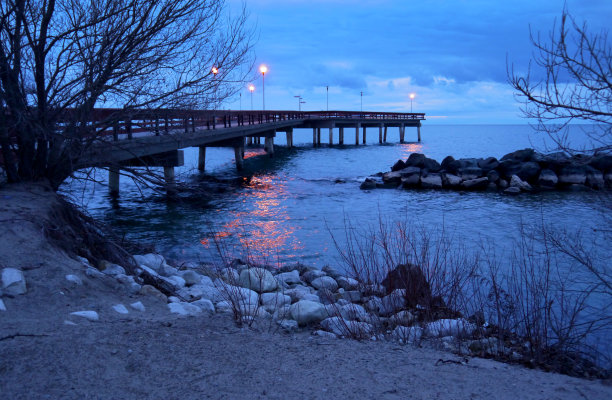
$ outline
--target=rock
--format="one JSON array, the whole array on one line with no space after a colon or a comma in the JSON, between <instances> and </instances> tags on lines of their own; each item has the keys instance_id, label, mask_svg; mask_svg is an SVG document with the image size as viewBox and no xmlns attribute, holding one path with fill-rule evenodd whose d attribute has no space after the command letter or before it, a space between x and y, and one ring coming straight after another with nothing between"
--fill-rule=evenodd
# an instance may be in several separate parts
<instances>
[{"instance_id":1,"label":"rock","mask_svg":"<svg viewBox=\"0 0 612 400\"><path fill-rule=\"evenodd\" d=\"M167 296L162 293L157 289L154 287L150 285L143 285L140 289L139 293L145 296L149 296L157 298L165 303L167 302Z\"/></svg>"},{"instance_id":2,"label":"rock","mask_svg":"<svg viewBox=\"0 0 612 400\"><path fill-rule=\"evenodd\" d=\"M604 180L607 188L608 187L612 187L612 172L607 172L609 173L604 174Z\"/></svg>"},{"instance_id":3,"label":"rock","mask_svg":"<svg viewBox=\"0 0 612 400\"><path fill-rule=\"evenodd\" d=\"M537 162L529 161L530 162L525 162L520 166L519 170L516 175L524 181L535 183L540 173L540 167Z\"/></svg>"},{"instance_id":4,"label":"rock","mask_svg":"<svg viewBox=\"0 0 612 400\"><path fill-rule=\"evenodd\" d=\"M337 290L338 289L338 285L336 281L332 278L328 276L323 276L312 280L311 284L315 289L319 290L323 289L327 289L333 292Z\"/></svg>"},{"instance_id":5,"label":"rock","mask_svg":"<svg viewBox=\"0 0 612 400\"><path fill-rule=\"evenodd\" d=\"M428 189L441 189L443 185L442 184L442 179L440 174L436 173L430 173L426 176L421 176L421 187Z\"/></svg>"},{"instance_id":6,"label":"rock","mask_svg":"<svg viewBox=\"0 0 612 400\"><path fill-rule=\"evenodd\" d=\"M301 300L291 306L290 313L292 318L301 326L319 322L323 320L327 315L325 307L320 303L315 302L307 300Z\"/></svg>"},{"instance_id":7,"label":"rock","mask_svg":"<svg viewBox=\"0 0 612 400\"><path fill-rule=\"evenodd\" d=\"M408 189L418 187L420 182L420 175L416 174L401 178L401 183L402 187Z\"/></svg>"},{"instance_id":8,"label":"rock","mask_svg":"<svg viewBox=\"0 0 612 400\"><path fill-rule=\"evenodd\" d=\"M489 179L486 177L480 177L480 178L465 180L462 182L461 187L465 189L466 190L482 190L486 189L489 183Z\"/></svg>"},{"instance_id":9,"label":"rock","mask_svg":"<svg viewBox=\"0 0 612 400\"><path fill-rule=\"evenodd\" d=\"M382 282L387 294L391 294L395 289L406 289L405 305L412 308L418 305L428 305L431 298L431 290L426 278L421 268L413 264L400 264L398 267L388 272L385 278Z\"/></svg>"},{"instance_id":10,"label":"rock","mask_svg":"<svg viewBox=\"0 0 612 400\"><path fill-rule=\"evenodd\" d=\"M503 193L509 195L517 195L521 193L521 189L519 187L515 187L509 187L504 190Z\"/></svg>"},{"instance_id":11,"label":"rock","mask_svg":"<svg viewBox=\"0 0 612 400\"><path fill-rule=\"evenodd\" d=\"M403 326L397 326L394 330L392 334L393 338L403 343L414 343L418 342L421 338L423 334L423 329L419 327L415 326L409 326L411 327Z\"/></svg>"},{"instance_id":12,"label":"rock","mask_svg":"<svg viewBox=\"0 0 612 400\"><path fill-rule=\"evenodd\" d=\"M425 332L428 336L433 337L453 336L454 337L465 337L471 335L477 326L464 319L441 319L426 324L425 328Z\"/></svg>"},{"instance_id":13,"label":"rock","mask_svg":"<svg viewBox=\"0 0 612 400\"><path fill-rule=\"evenodd\" d=\"M337 335L333 334L335 333L325 331L323 330L317 330L313 332L313 335L328 339L337 339Z\"/></svg>"},{"instance_id":14,"label":"rock","mask_svg":"<svg viewBox=\"0 0 612 400\"><path fill-rule=\"evenodd\" d=\"M7 309L2 299L0 297L0 311L7 311Z\"/></svg>"},{"instance_id":15,"label":"rock","mask_svg":"<svg viewBox=\"0 0 612 400\"><path fill-rule=\"evenodd\" d=\"M455 160L452 156L448 155L450 156L445 157L442 162L441 165L442 169L447 170L445 171L453 172L456 170L454 162L455 162Z\"/></svg>"},{"instance_id":16,"label":"rock","mask_svg":"<svg viewBox=\"0 0 612 400\"><path fill-rule=\"evenodd\" d=\"M117 304L113 306L112 305L113 310L120 314L128 314L129 312L127 308L122 304Z\"/></svg>"},{"instance_id":17,"label":"rock","mask_svg":"<svg viewBox=\"0 0 612 400\"><path fill-rule=\"evenodd\" d=\"M178 290L186 286L186 282L182 277L177 275L173 275L165 279L165 281L170 283L175 290Z\"/></svg>"},{"instance_id":18,"label":"rock","mask_svg":"<svg viewBox=\"0 0 612 400\"><path fill-rule=\"evenodd\" d=\"M538 154L534 158L534 162L537 158L537 161L543 169L548 169L553 170L556 174L564 167L571 163L571 161L567 154L560 152L555 153L547 154L546 155Z\"/></svg>"},{"instance_id":19,"label":"rock","mask_svg":"<svg viewBox=\"0 0 612 400\"><path fill-rule=\"evenodd\" d=\"M424 154L418 153L411 153L409 157L406 162L406 165L409 166L421 168L424 166L425 160L426 158Z\"/></svg>"},{"instance_id":20,"label":"rock","mask_svg":"<svg viewBox=\"0 0 612 400\"><path fill-rule=\"evenodd\" d=\"M485 159L480 159L477 164L484 172L488 172L498 167L499 163L497 159L493 157L489 157Z\"/></svg>"},{"instance_id":21,"label":"rock","mask_svg":"<svg viewBox=\"0 0 612 400\"><path fill-rule=\"evenodd\" d=\"M100 266L101 272L105 274L105 275L114 276L121 275L119 274L125 275L126 273L125 269L119 265L105 261L101 261Z\"/></svg>"},{"instance_id":22,"label":"rock","mask_svg":"<svg viewBox=\"0 0 612 400\"><path fill-rule=\"evenodd\" d=\"M430 158L426 158L423 162L422 168L430 172L439 172L442 168L440 164L435 160Z\"/></svg>"},{"instance_id":23,"label":"rock","mask_svg":"<svg viewBox=\"0 0 612 400\"><path fill-rule=\"evenodd\" d=\"M19 295L24 294L27 292L25 276L21 270L14 268L4 268L2 271L2 290L5 295Z\"/></svg>"},{"instance_id":24,"label":"rock","mask_svg":"<svg viewBox=\"0 0 612 400\"><path fill-rule=\"evenodd\" d=\"M83 283L81 279L81 278L76 275L70 274L69 274L65 276L65 278L66 280L73 283L78 286L81 286Z\"/></svg>"},{"instance_id":25,"label":"rock","mask_svg":"<svg viewBox=\"0 0 612 400\"><path fill-rule=\"evenodd\" d=\"M319 289L316 293L316 296L320 299L319 301L324 304L328 304L337 302L336 301L335 293L328 289L322 288L323 289Z\"/></svg>"},{"instance_id":26,"label":"rock","mask_svg":"<svg viewBox=\"0 0 612 400\"><path fill-rule=\"evenodd\" d=\"M511 159L501 161L497 169L501 177L508 179L513 175L516 175L520 170L521 166L521 162Z\"/></svg>"},{"instance_id":27,"label":"rock","mask_svg":"<svg viewBox=\"0 0 612 400\"><path fill-rule=\"evenodd\" d=\"M458 176L448 173L445 173L441 174L443 186L445 187L452 188L456 188L460 186L463 180Z\"/></svg>"},{"instance_id":28,"label":"rock","mask_svg":"<svg viewBox=\"0 0 612 400\"><path fill-rule=\"evenodd\" d=\"M339 336L342 336L356 338L369 338L374 330L372 325L365 322L351 321L335 316L324 319L321 323L321 325L326 331L331 332Z\"/></svg>"},{"instance_id":29,"label":"rock","mask_svg":"<svg viewBox=\"0 0 612 400\"><path fill-rule=\"evenodd\" d=\"M339 312L341 317L347 320L365 321L366 317L367 317L367 313L363 306L356 304L348 304L339 308Z\"/></svg>"},{"instance_id":30,"label":"rock","mask_svg":"<svg viewBox=\"0 0 612 400\"><path fill-rule=\"evenodd\" d=\"M231 284L235 284L238 282L239 278L239 274L237 270L233 268L229 267L227 268L223 268L220 273L222 279Z\"/></svg>"},{"instance_id":31,"label":"rock","mask_svg":"<svg viewBox=\"0 0 612 400\"><path fill-rule=\"evenodd\" d=\"M174 296L169 296L168 298L168 302L171 303L177 303L182 301L178 298L179 297Z\"/></svg>"},{"instance_id":32,"label":"rock","mask_svg":"<svg viewBox=\"0 0 612 400\"><path fill-rule=\"evenodd\" d=\"M137 302L131 303L130 306L131 307L136 310L142 312L146 311L145 310L145 307L142 302L138 301Z\"/></svg>"},{"instance_id":33,"label":"rock","mask_svg":"<svg viewBox=\"0 0 612 400\"><path fill-rule=\"evenodd\" d=\"M283 319L277 322L280 327L284 330L288 332L294 332L298 330L298 325L297 321L289 319Z\"/></svg>"},{"instance_id":34,"label":"rock","mask_svg":"<svg viewBox=\"0 0 612 400\"><path fill-rule=\"evenodd\" d=\"M498 186L500 189L504 189L508 187L509 185L508 181L504 179L500 179L498 182Z\"/></svg>"},{"instance_id":35,"label":"rock","mask_svg":"<svg viewBox=\"0 0 612 400\"><path fill-rule=\"evenodd\" d=\"M391 167L391 171L393 172L398 171L403 169L407 166L405 162L401 160L399 160Z\"/></svg>"},{"instance_id":36,"label":"rock","mask_svg":"<svg viewBox=\"0 0 612 400\"><path fill-rule=\"evenodd\" d=\"M303 273L302 276L303 280L309 284L310 284L316 279L322 277L327 276L326 273L321 270L317 269L312 269L314 270L309 270Z\"/></svg>"},{"instance_id":37,"label":"rock","mask_svg":"<svg viewBox=\"0 0 612 400\"><path fill-rule=\"evenodd\" d=\"M158 271L159 274L166 277L174 276L178 276L180 274L179 273L178 269L171 266L165 263L160 266L160 267Z\"/></svg>"},{"instance_id":38,"label":"rock","mask_svg":"<svg viewBox=\"0 0 612 400\"><path fill-rule=\"evenodd\" d=\"M234 304L253 305L259 305L259 297L258 293L250 289L238 286L228 284L220 280L215 280L215 286L218 291L218 297L209 299L216 303L223 300L228 300Z\"/></svg>"},{"instance_id":39,"label":"rock","mask_svg":"<svg viewBox=\"0 0 612 400\"><path fill-rule=\"evenodd\" d=\"M567 185L567 189L572 192L582 192L591 190L585 185L579 184L572 184L568 186Z\"/></svg>"},{"instance_id":40,"label":"rock","mask_svg":"<svg viewBox=\"0 0 612 400\"><path fill-rule=\"evenodd\" d=\"M184 280L185 284L185 286L192 286L200 283L202 279L202 275L192 270L183 270L185 271L180 271L180 275L183 280Z\"/></svg>"},{"instance_id":41,"label":"rock","mask_svg":"<svg viewBox=\"0 0 612 400\"><path fill-rule=\"evenodd\" d=\"M371 190L376 189L377 185L377 183L374 179L368 178L367 178L361 183L360 188L362 190Z\"/></svg>"},{"instance_id":42,"label":"rock","mask_svg":"<svg viewBox=\"0 0 612 400\"><path fill-rule=\"evenodd\" d=\"M458 174L464 181L472 180L477 179L483 177L483 171L481 168L477 167L465 167L467 168L463 168L459 169Z\"/></svg>"},{"instance_id":43,"label":"rock","mask_svg":"<svg viewBox=\"0 0 612 400\"><path fill-rule=\"evenodd\" d=\"M94 267L89 266L87 267L86 268L85 273L88 277L93 278L101 278L105 277L105 275Z\"/></svg>"},{"instance_id":44,"label":"rock","mask_svg":"<svg viewBox=\"0 0 612 400\"><path fill-rule=\"evenodd\" d=\"M178 303L170 303L167 305L171 313L175 313L184 316L194 316L202 313L202 309L197 306L190 303L180 302Z\"/></svg>"},{"instance_id":45,"label":"rock","mask_svg":"<svg viewBox=\"0 0 612 400\"><path fill-rule=\"evenodd\" d=\"M385 184L394 184L398 185L401 181L402 177L401 170L399 171L389 172L383 174L382 179Z\"/></svg>"},{"instance_id":46,"label":"rock","mask_svg":"<svg viewBox=\"0 0 612 400\"><path fill-rule=\"evenodd\" d=\"M291 297L282 293L278 293L274 292L275 293L263 293L260 297L261 303L265 310L272 313L275 310L287 304L291 304Z\"/></svg>"},{"instance_id":47,"label":"rock","mask_svg":"<svg viewBox=\"0 0 612 400\"><path fill-rule=\"evenodd\" d=\"M537 183L539 186L547 188L552 188L556 186L558 182L558 178L554 171L553 171L549 169L543 169L540 173Z\"/></svg>"},{"instance_id":48,"label":"rock","mask_svg":"<svg viewBox=\"0 0 612 400\"><path fill-rule=\"evenodd\" d=\"M157 273L163 264L164 265L166 262L163 256L156 254L150 253L143 255L134 255L133 257L135 261L138 265L144 265L152 269Z\"/></svg>"},{"instance_id":49,"label":"rock","mask_svg":"<svg viewBox=\"0 0 612 400\"><path fill-rule=\"evenodd\" d=\"M301 300L307 300L319 303L322 303L321 300L318 295L311 293L304 295Z\"/></svg>"},{"instance_id":50,"label":"rock","mask_svg":"<svg viewBox=\"0 0 612 400\"><path fill-rule=\"evenodd\" d=\"M99 320L99 316L97 312L95 311L75 311L77 312L72 312L69 314L76 316L84 318L90 321L97 321Z\"/></svg>"},{"instance_id":51,"label":"rock","mask_svg":"<svg viewBox=\"0 0 612 400\"><path fill-rule=\"evenodd\" d=\"M510 187L516 187L520 189L522 191L530 191L533 189L532 188L529 184L529 183L522 181L521 178L514 174L511 178L510 183Z\"/></svg>"},{"instance_id":52,"label":"rock","mask_svg":"<svg viewBox=\"0 0 612 400\"><path fill-rule=\"evenodd\" d=\"M300 278L299 272L297 270L293 270L293 271L281 273L276 275L275 278L279 281L283 282L289 285L296 284L301 284L303 283Z\"/></svg>"},{"instance_id":53,"label":"rock","mask_svg":"<svg viewBox=\"0 0 612 400\"><path fill-rule=\"evenodd\" d=\"M496 183L499 181L500 177L499 173L497 171L493 170L492 170L488 172L486 176L490 183Z\"/></svg>"},{"instance_id":54,"label":"rock","mask_svg":"<svg viewBox=\"0 0 612 400\"><path fill-rule=\"evenodd\" d=\"M390 294L382 298L382 306L380 310L380 314L386 316L397 312L406 308L406 289L396 289Z\"/></svg>"},{"instance_id":55,"label":"rock","mask_svg":"<svg viewBox=\"0 0 612 400\"><path fill-rule=\"evenodd\" d=\"M303 299L306 295L310 295L311 294L310 289L302 285L296 285L294 288L285 290L285 294L290 296L292 302L296 302Z\"/></svg>"},{"instance_id":56,"label":"rock","mask_svg":"<svg viewBox=\"0 0 612 400\"><path fill-rule=\"evenodd\" d=\"M210 314L214 314L215 312L215 307L211 301L207 299L201 299L190 303L198 307L204 312L206 312Z\"/></svg>"},{"instance_id":57,"label":"rock","mask_svg":"<svg viewBox=\"0 0 612 400\"><path fill-rule=\"evenodd\" d=\"M357 290L347 290L337 294L336 297L337 300L345 300L351 303L356 303L361 302L362 298L361 292Z\"/></svg>"},{"instance_id":58,"label":"rock","mask_svg":"<svg viewBox=\"0 0 612 400\"><path fill-rule=\"evenodd\" d=\"M270 271L262 268L248 268L243 270L240 274L239 282L242 287L250 289L260 293L274 291L278 286L276 281Z\"/></svg>"},{"instance_id":59,"label":"rock","mask_svg":"<svg viewBox=\"0 0 612 400\"><path fill-rule=\"evenodd\" d=\"M586 181L586 185L594 189L603 189L605 186L605 182L603 173L593 168L591 168L587 173Z\"/></svg>"},{"instance_id":60,"label":"rock","mask_svg":"<svg viewBox=\"0 0 612 400\"><path fill-rule=\"evenodd\" d=\"M220 313L228 314L232 314L234 313L234 309L233 304L229 301L221 301L216 304L216 311Z\"/></svg>"},{"instance_id":61,"label":"rock","mask_svg":"<svg viewBox=\"0 0 612 400\"><path fill-rule=\"evenodd\" d=\"M321 270L327 274L329 276L335 279L336 280L343 275L343 271L335 267L333 267L329 265L324 265Z\"/></svg>"},{"instance_id":62,"label":"rock","mask_svg":"<svg viewBox=\"0 0 612 400\"><path fill-rule=\"evenodd\" d=\"M384 307L383 308L383 303L381 298L379 297L373 296L365 303L365 307L367 311L377 314L380 314Z\"/></svg>"},{"instance_id":63,"label":"rock","mask_svg":"<svg viewBox=\"0 0 612 400\"><path fill-rule=\"evenodd\" d=\"M390 322L396 325L401 325L408 326L413 323L416 319L416 318L411 312L406 310L403 310L395 314L390 317Z\"/></svg>"},{"instance_id":64,"label":"rock","mask_svg":"<svg viewBox=\"0 0 612 400\"><path fill-rule=\"evenodd\" d=\"M586 183L587 173L586 167L582 166L570 165L561 169L558 175L559 183L569 185L574 184L578 184L583 185Z\"/></svg>"},{"instance_id":65,"label":"rock","mask_svg":"<svg viewBox=\"0 0 612 400\"><path fill-rule=\"evenodd\" d=\"M352 278L340 276L336 280L340 288L349 291L358 289L359 285L358 281Z\"/></svg>"},{"instance_id":66,"label":"rock","mask_svg":"<svg viewBox=\"0 0 612 400\"><path fill-rule=\"evenodd\" d=\"M608 154L604 155L602 155L594 156L590 162L589 163L590 166L600 171L606 173L604 172L612 171L612 155Z\"/></svg>"},{"instance_id":67,"label":"rock","mask_svg":"<svg viewBox=\"0 0 612 400\"><path fill-rule=\"evenodd\" d=\"M290 304L286 304L286 305L280 307L275 310L273 314L273 319L278 321L280 320L289 319L291 318L290 311Z\"/></svg>"},{"instance_id":68,"label":"rock","mask_svg":"<svg viewBox=\"0 0 612 400\"><path fill-rule=\"evenodd\" d=\"M501 158L502 161L507 160L515 160L520 162L524 162L531 161L535 155L535 151L533 149L527 148L528 149L518 150L513 152L505 155Z\"/></svg>"}]
</instances>

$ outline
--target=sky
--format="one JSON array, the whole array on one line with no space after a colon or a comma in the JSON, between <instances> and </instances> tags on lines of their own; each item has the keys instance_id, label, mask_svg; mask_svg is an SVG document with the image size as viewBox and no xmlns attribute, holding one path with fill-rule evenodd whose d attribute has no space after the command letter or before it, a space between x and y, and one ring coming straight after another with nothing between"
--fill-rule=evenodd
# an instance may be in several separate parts
<instances>
[{"instance_id":1,"label":"sky","mask_svg":"<svg viewBox=\"0 0 612 400\"><path fill-rule=\"evenodd\" d=\"M520 112L520 105L507 81L507 65L514 65L515 71L526 72L533 50L529 31L547 36L565 5L578 22L587 22L588 28L598 32L607 27L612 17L612 0L468 0L247 0L246 6L257 35L255 47L256 67L264 63L268 68L265 78L265 109L298 110L298 95L303 97L302 109L308 111L326 110L329 100L329 110L356 110L402 112L424 112L429 123L469 124L526 123ZM254 79L253 108L262 109L262 76L258 73ZM250 93L245 86L241 98L226 106L234 109L251 107ZM230 0L230 7L240 7L240 0ZM409 97L412 92L415 96L412 105Z\"/></svg>"}]
</instances>

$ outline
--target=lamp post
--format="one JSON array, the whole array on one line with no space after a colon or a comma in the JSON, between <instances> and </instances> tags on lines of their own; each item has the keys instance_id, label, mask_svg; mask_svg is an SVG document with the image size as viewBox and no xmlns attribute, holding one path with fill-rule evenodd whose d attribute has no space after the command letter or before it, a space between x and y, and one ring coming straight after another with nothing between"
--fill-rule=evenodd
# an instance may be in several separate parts
<instances>
[{"instance_id":1,"label":"lamp post","mask_svg":"<svg viewBox=\"0 0 612 400\"><path fill-rule=\"evenodd\" d=\"M327 108L326 109L328 113L329 110L329 86L326 86L326 104Z\"/></svg>"},{"instance_id":2,"label":"lamp post","mask_svg":"<svg viewBox=\"0 0 612 400\"><path fill-rule=\"evenodd\" d=\"M302 112L301 111L302 98L301 95L298 95L293 97L298 99L298 111Z\"/></svg>"},{"instance_id":3,"label":"lamp post","mask_svg":"<svg viewBox=\"0 0 612 400\"><path fill-rule=\"evenodd\" d=\"M363 113L363 91L361 91L360 94L361 97L360 98L361 103L360 108L360 112Z\"/></svg>"},{"instance_id":4,"label":"lamp post","mask_svg":"<svg viewBox=\"0 0 612 400\"><path fill-rule=\"evenodd\" d=\"M415 98L415 94L413 93L411 93L409 97L410 97L411 103L411 114L413 111L413 99Z\"/></svg>"},{"instance_id":5,"label":"lamp post","mask_svg":"<svg viewBox=\"0 0 612 400\"><path fill-rule=\"evenodd\" d=\"M267 66L262 64L259 69L262 74L262 89L263 107L264 112L265 110L265 75L268 70Z\"/></svg>"},{"instance_id":6,"label":"lamp post","mask_svg":"<svg viewBox=\"0 0 612 400\"><path fill-rule=\"evenodd\" d=\"M212 75L213 73L214 88L214 100L213 98L214 104L214 108L216 111L217 107L217 103L218 99L217 98L217 88L216 77L219 71L217 67L215 66L214 65L211 69Z\"/></svg>"},{"instance_id":7,"label":"lamp post","mask_svg":"<svg viewBox=\"0 0 612 400\"><path fill-rule=\"evenodd\" d=\"M255 89L255 86L252 84L250 84L248 88L250 92L251 96L251 110L253 110L253 93Z\"/></svg>"}]
</instances>

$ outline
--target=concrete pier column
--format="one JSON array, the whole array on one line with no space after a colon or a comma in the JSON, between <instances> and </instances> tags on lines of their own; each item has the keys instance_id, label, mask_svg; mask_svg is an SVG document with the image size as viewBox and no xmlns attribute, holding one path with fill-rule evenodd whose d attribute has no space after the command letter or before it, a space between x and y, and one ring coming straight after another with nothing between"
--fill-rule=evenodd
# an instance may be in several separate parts
<instances>
[{"instance_id":1,"label":"concrete pier column","mask_svg":"<svg viewBox=\"0 0 612 400\"><path fill-rule=\"evenodd\" d=\"M317 141L317 128L313 128L313 147L316 147Z\"/></svg>"},{"instance_id":2,"label":"concrete pier column","mask_svg":"<svg viewBox=\"0 0 612 400\"><path fill-rule=\"evenodd\" d=\"M118 195L119 193L119 189L120 177L119 168L114 167L110 167L109 170L109 193L112 195Z\"/></svg>"},{"instance_id":3,"label":"concrete pier column","mask_svg":"<svg viewBox=\"0 0 612 400\"><path fill-rule=\"evenodd\" d=\"M198 170L200 171L204 171L205 169L206 150L206 146L199 146L198 166Z\"/></svg>"},{"instance_id":4,"label":"concrete pier column","mask_svg":"<svg viewBox=\"0 0 612 400\"><path fill-rule=\"evenodd\" d=\"M252 145L253 143L253 137L248 137L247 139L247 143L248 145Z\"/></svg>"},{"instance_id":5,"label":"concrete pier column","mask_svg":"<svg viewBox=\"0 0 612 400\"><path fill-rule=\"evenodd\" d=\"M236 167L239 172L243 169L244 162L243 151L243 147L239 146L235 146L237 147L234 147L235 159Z\"/></svg>"},{"instance_id":6,"label":"concrete pier column","mask_svg":"<svg viewBox=\"0 0 612 400\"><path fill-rule=\"evenodd\" d=\"M294 147L293 146L293 129L289 129L288 131L287 129L286 136L287 146L290 148Z\"/></svg>"},{"instance_id":7,"label":"concrete pier column","mask_svg":"<svg viewBox=\"0 0 612 400\"><path fill-rule=\"evenodd\" d=\"M264 148L265 150L271 158L274 156L274 137L265 137L265 143Z\"/></svg>"},{"instance_id":8,"label":"concrete pier column","mask_svg":"<svg viewBox=\"0 0 612 400\"><path fill-rule=\"evenodd\" d=\"M332 146L333 144L333 128L329 128L329 146Z\"/></svg>"},{"instance_id":9,"label":"concrete pier column","mask_svg":"<svg viewBox=\"0 0 612 400\"><path fill-rule=\"evenodd\" d=\"M342 145L344 144L344 127L340 127L339 130L339 144Z\"/></svg>"},{"instance_id":10,"label":"concrete pier column","mask_svg":"<svg viewBox=\"0 0 612 400\"><path fill-rule=\"evenodd\" d=\"M379 128L379 144L382 144L383 143L382 139L383 141L383 125L380 125Z\"/></svg>"},{"instance_id":11,"label":"concrete pier column","mask_svg":"<svg viewBox=\"0 0 612 400\"><path fill-rule=\"evenodd\" d=\"M366 145L366 127L364 124L363 128L362 139L362 144Z\"/></svg>"},{"instance_id":12,"label":"concrete pier column","mask_svg":"<svg viewBox=\"0 0 612 400\"><path fill-rule=\"evenodd\" d=\"M359 123L355 125L355 145L359 145L359 135L360 125Z\"/></svg>"},{"instance_id":13,"label":"concrete pier column","mask_svg":"<svg viewBox=\"0 0 612 400\"><path fill-rule=\"evenodd\" d=\"M383 140L385 144L387 141L387 133L388 127L386 124L384 127L384 135Z\"/></svg>"},{"instance_id":14,"label":"concrete pier column","mask_svg":"<svg viewBox=\"0 0 612 400\"><path fill-rule=\"evenodd\" d=\"M166 187L167 194L168 193L172 193L176 192L175 179L175 170L173 166L165 166L164 169L164 176Z\"/></svg>"},{"instance_id":15,"label":"concrete pier column","mask_svg":"<svg viewBox=\"0 0 612 400\"><path fill-rule=\"evenodd\" d=\"M420 144L421 140L421 127L420 122L418 126L417 124L418 143L419 142Z\"/></svg>"},{"instance_id":16,"label":"concrete pier column","mask_svg":"<svg viewBox=\"0 0 612 400\"><path fill-rule=\"evenodd\" d=\"M321 142L321 128L317 128L317 146L320 146Z\"/></svg>"},{"instance_id":17,"label":"concrete pier column","mask_svg":"<svg viewBox=\"0 0 612 400\"><path fill-rule=\"evenodd\" d=\"M405 137L405 127L406 126L402 125L399 127L400 139L400 143L404 143Z\"/></svg>"}]
</instances>

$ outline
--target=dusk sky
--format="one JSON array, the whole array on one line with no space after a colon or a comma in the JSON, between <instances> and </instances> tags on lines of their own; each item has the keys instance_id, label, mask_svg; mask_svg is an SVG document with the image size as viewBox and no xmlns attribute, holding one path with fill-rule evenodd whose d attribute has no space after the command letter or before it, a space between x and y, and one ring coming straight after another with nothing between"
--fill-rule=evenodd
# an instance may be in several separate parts
<instances>
[{"instance_id":1,"label":"dusk sky","mask_svg":"<svg viewBox=\"0 0 612 400\"><path fill-rule=\"evenodd\" d=\"M309 111L326 109L326 86L329 86L329 110L359 110L363 90L363 110L410 112L410 93L415 93L413 112L426 112L429 123L524 123L512 90L507 83L506 59L515 64L516 70L525 70L533 50L529 38L529 28L546 36L563 10L563 0L465 1L359 0L249 0L246 4L252 23L257 25L256 66L265 63L269 69L265 79L266 109L298 109L296 95L301 95L306 102L302 109ZM565 3L578 22L586 21L590 29L599 31L612 21L612 0L570 0ZM253 98L254 108L262 109L261 77L259 73ZM242 109L250 108L250 94L245 87L242 96ZM237 97L231 108L238 109L240 105ZM239 5L238 0L230 0L230 4Z\"/></svg>"}]
</instances>

